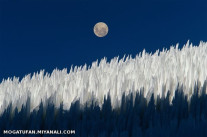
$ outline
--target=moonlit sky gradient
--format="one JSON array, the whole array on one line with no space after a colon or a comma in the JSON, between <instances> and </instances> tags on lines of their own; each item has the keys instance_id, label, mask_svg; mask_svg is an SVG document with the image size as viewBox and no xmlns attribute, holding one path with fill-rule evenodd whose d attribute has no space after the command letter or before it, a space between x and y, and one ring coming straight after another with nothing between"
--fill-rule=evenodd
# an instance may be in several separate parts
<instances>
[{"instance_id":1,"label":"moonlit sky gradient","mask_svg":"<svg viewBox=\"0 0 207 137\"><path fill-rule=\"evenodd\" d=\"M181 46L189 40L195 45L199 44L200 40L207 41L207 0L192 1L176 0L144 0L130 1L124 0L120 1L114 0L101 1L93 0L9 0L0 0L0 81L4 78L16 76L21 78L26 74L36 72L44 69L49 73L55 68L61 69L66 68L70 69L71 65L78 65L91 64L92 62L105 56L109 59L119 55L121 57L128 54L135 55L144 49L148 52L153 52L158 49L166 48L177 43ZM110 31L106 37L100 38L96 37L93 32L93 28L96 23L101 21L105 22L108 26Z\"/></svg>"}]
</instances>

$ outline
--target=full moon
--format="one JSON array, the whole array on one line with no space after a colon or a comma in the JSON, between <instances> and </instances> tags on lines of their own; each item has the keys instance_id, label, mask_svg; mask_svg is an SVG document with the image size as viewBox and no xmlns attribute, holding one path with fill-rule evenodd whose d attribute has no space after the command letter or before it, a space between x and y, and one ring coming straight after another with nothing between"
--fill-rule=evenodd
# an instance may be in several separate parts
<instances>
[{"instance_id":1,"label":"full moon","mask_svg":"<svg viewBox=\"0 0 207 137\"><path fill-rule=\"evenodd\" d=\"M97 37L103 37L107 35L108 33L108 26L103 22L97 22L99 23L95 24L94 28L94 32Z\"/></svg>"}]
</instances>

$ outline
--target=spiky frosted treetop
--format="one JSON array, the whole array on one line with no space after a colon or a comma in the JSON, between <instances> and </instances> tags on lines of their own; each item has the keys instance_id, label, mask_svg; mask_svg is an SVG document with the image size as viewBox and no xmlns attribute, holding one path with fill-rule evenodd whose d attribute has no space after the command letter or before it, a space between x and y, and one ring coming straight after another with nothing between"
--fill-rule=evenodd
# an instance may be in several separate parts
<instances>
[{"instance_id":1,"label":"spiky frosted treetop","mask_svg":"<svg viewBox=\"0 0 207 137\"><path fill-rule=\"evenodd\" d=\"M207 75L207 43L203 42L200 42L199 46L194 46L188 42L182 49L178 49L178 44L175 46L171 46L169 50L165 49L161 51L157 50L154 54L148 53L144 50L133 58L130 56L124 57L120 60L118 56L108 61L105 57L102 60L93 62L91 66L86 65L78 67L76 66L71 68L69 74L66 69L61 70L55 69L51 74L45 73L43 69L38 73L26 75L21 81L16 77L3 80L0 86L0 114L11 102L14 109L16 107L20 109L22 105L26 103L29 96L31 104L30 109L32 110L37 108L41 101L45 104L51 101L57 107L63 102L64 109L69 109L72 102L78 100L83 104L91 100L96 100L99 105L103 104L104 96L110 95L111 97L112 107L119 107L121 99L124 92L126 96L130 93L134 93L138 92L142 89L145 97L150 98L153 92L156 98L157 94L164 98L169 91L172 98L175 91L178 87L178 85L182 85L185 96L191 97L195 84L197 84L202 88Z\"/></svg>"}]
</instances>

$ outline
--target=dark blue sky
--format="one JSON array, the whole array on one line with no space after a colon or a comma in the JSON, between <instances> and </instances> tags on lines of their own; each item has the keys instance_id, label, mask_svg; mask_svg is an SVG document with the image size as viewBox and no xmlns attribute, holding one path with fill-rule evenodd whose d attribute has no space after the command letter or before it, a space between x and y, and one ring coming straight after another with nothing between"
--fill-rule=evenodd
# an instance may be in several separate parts
<instances>
[{"instance_id":1,"label":"dark blue sky","mask_svg":"<svg viewBox=\"0 0 207 137\"><path fill-rule=\"evenodd\" d=\"M200 40L207 41L207 1L203 0L193 1L195 2L180 0L139 0L135 1L125 0L120 1L104 0L38 0L0 0L0 81L4 78L16 76L21 77L26 74L36 72L44 68L49 73L55 68L62 69L67 67L69 70L71 65L78 65L91 64L92 62L105 56L109 59L119 55L121 57L125 54L130 54L134 56L145 48L149 52L153 52L164 47L169 48L170 45L178 43L182 45L187 42L188 39L195 44L198 44ZM93 32L93 27L98 21L102 21L108 24L109 32L107 36L103 38L96 37Z\"/></svg>"}]
</instances>

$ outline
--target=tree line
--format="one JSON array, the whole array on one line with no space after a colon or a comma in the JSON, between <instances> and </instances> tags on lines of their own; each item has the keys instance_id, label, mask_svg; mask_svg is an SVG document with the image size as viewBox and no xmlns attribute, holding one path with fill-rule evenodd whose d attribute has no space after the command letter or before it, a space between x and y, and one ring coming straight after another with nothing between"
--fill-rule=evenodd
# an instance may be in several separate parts
<instances>
[{"instance_id":1,"label":"tree line","mask_svg":"<svg viewBox=\"0 0 207 137\"><path fill-rule=\"evenodd\" d=\"M28 100L25 106L22 106L21 110L18 112L17 108L12 112L12 104L4 111L0 117L0 131L6 130L20 129L37 130L41 129L50 130L62 130L75 129L75 135L54 135L57 136L86 137L203 137L207 136L207 104L206 85L205 83L200 94L198 86L195 86L193 94L189 101L184 95L182 89L177 89L171 104L169 100L170 96L169 93L164 99L157 96L156 101L153 94L149 101L143 96L142 92L137 93L135 97L131 94L127 96L123 94L120 107L116 109L112 109L110 95L104 98L104 102L101 108L93 101L89 104L87 104L83 107L81 106L80 101L77 101L72 104L69 110L63 110L63 103L57 108L51 103L44 107L42 101L40 104L38 109L30 112L30 101ZM1 131L1 136L12 136L10 135L3 135ZM33 136L35 135L22 135L20 136ZM43 135L37 135L40 136L51 136L50 135Z\"/></svg>"}]
</instances>

